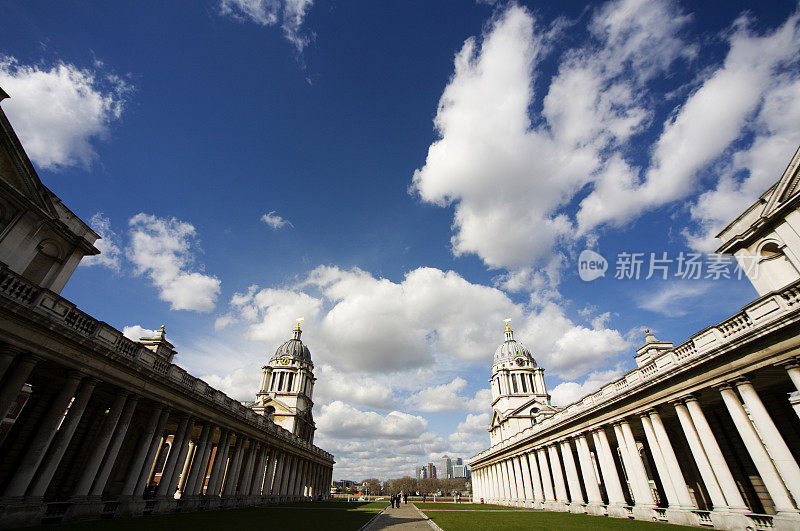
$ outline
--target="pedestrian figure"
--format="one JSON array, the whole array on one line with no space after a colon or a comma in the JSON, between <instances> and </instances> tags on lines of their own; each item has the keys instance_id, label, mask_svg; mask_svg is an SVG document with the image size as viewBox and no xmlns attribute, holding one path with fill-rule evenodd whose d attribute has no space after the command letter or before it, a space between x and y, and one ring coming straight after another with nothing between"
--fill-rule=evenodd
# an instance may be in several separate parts
<instances>
[{"instance_id":1,"label":"pedestrian figure","mask_svg":"<svg viewBox=\"0 0 800 531\"><path fill-rule=\"evenodd\" d=\"M405 493L403 495L403 503L406 504L407 504L407 501L408 495L409 494Z\"/></svg>"},{"instance_id":2,"label":"pedestrian figure","mask_svg":"<svg viewBox=\"0 0 800 531\"><path fill-rule=\"evenodd\" d=\"M424 492L423 494L423 503L425 503L427 498L427 496Z\"/></svg>"},{"instance_id":3,"label":"pedestrian figure","mask_svg":"<svg viewBox=\"0 0 800 531\"><path fill-rule=\"evenodd\" d=\"M391 494L390 499L391 508L394 508L394 494Z\"/></svg>"}]
</instances>

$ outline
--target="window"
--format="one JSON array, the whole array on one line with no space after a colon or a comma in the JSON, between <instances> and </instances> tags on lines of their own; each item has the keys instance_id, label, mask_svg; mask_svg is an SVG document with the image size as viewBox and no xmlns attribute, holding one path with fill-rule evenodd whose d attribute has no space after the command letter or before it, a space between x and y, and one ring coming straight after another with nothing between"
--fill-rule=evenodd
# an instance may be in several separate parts
<instances>
[{"instance_id":1,"label":"window","mask_svg":"<svg viewBox=\"0 0 800 531\"><path fill-rule=\"evenodd\" d=\"M512 373L511 377L513 390L513 393L517 393L518 392L516 375Z\"/></svg>"},{"instance_id":2,"label":"window","mask_svg":"<svg viewBox=\"0 0 800 531\"><path fill-rule=\"evenodd\" d=\"M271 376L271 380L270 382L269 389L270 391L274 391L274 387L276 378L276 373L273 372Z\"/></svg>"},{"instance_id":3,"label":"window","mask_svg":"<svg viewBox=\"0 0 800 531\"><path fill-rule=\"evenodd\" d=\"M531 393L535 392L535 388L532 375L530 374L526 375L528 376L530 383Z\"/></svg>"},{"instance_id":4,"label":"window","mask_svg":"<svg viewBox=\"0 0 800 531\"><path fill-rule=\"evenodd\" d=\"M292 390L292 386L294 374L293 373L289 373L288 375L287 382L286 390L287 392L291 392Z\"/></svg>"},{"instance_id":5,"label":"window","mask_svg":"<svg viewBox=\"0 0 800 531\"><path fill-rule=\"evenodd\" d=\"M496 379L495 381L497 389L497 394L500 395L501 393L500 384L499 379Z\"/></svg>"},{"instance_id":6,"label":"window","mask_svg":"<svg viewBox=\"0 0 800 531\"><path fill-rule=\"evenodd\" d=\"M23 276L32 282L38 284L42 282L50 271L52 267L59 259L59 250L53 242L48 240L43 240L37 247L37 253L24 271Z\"/></svg>"},{"instance_id":7,"label":"window","mask_svg":"<svg viewBox=\"0 0 800 531\"><path fill-rule=\"evenodd\" d=\"M283 372L282 371L279 375L278 384L278 391L282 391L283 389L283 385L285 373Z\"/></svg>"},{"instance_id":8,"label":"window","mask_svg":"<svg viewBox=\"0 0 800 531\"><path fill-rule=\"evenodd\" d=\"M522 374L520 378L523 394L528 392L527 390L526 375Z\"/></svg>"}]
</instances>

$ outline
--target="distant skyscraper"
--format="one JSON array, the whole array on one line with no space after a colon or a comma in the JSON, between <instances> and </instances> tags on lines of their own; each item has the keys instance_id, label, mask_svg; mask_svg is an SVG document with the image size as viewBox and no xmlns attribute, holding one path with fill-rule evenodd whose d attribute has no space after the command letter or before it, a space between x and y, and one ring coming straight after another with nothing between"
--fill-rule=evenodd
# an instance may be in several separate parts
<instances>
[{"instance_id":1,"label":"distant skyscraper","mask_svg":"<svg viewBox=\"0 0 800 531\"><path fill-rule=\"evenodd\" d=\"M460 465L464 464L462 458L458 457L460 458L456 458L454 465Z\"/></svg>"},{"instance_id":2,"label":"distant skyscraper","mask_svg":"<svg viewBox=\"0 0 800 531\"><path fill-rule=\"evenodd\" d=\"M420 466L416 466L416 479L422 479L427 478L427 467L424 465Z\"/></svg>"},{"instance_id":3,"label":"distant skyscraper","mask_svg":"<svg viewBox=\"0 0 800 531\"><path fill-rule=\"evenodd\" d=\"M470 474L468 465L462 464L453 464L453 478L469 478Z\"/></svg>"},{"instance_id":4,"label":"distant skyscraper","mask_svg":"<svg viewBox=\"0 0 800 531\"><path fill-rule=\"evenodd\" d=\"M441 478L444 479L453 478L453 465L452 461L450 457L446 455L444 455L441 460L441 468L439 471Z\"/></svg>"},{"instance_id":5,"label":"distant skyscraper","mask_svg":"<svg viewBox=\"0 0 800 531\"><path fill-rule=\"evenodd\" d=\"M436 478L437 476L437 470L435 466L430 461L426 467L427 469L427 478Z\"/></svg>"}]
</instances>

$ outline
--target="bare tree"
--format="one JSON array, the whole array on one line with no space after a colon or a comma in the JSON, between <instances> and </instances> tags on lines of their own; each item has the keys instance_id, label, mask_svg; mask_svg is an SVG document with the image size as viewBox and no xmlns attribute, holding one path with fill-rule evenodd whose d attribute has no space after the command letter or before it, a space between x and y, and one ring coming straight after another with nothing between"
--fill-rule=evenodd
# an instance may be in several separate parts
<instances>
[{"instance_id":1,"label":"bare tree","mask_svg":"<svg viewBox=\"0 0 800 531\"><path fill-rule=\"evenodd\" d=\"M377 495L381 493L381 481L376 478L363 479L362 484L366 484L366 495Z\"/></svg>"},{"instance_id":2,"label":"bare tree","mask_svg":"<svg viewBox=\"0 0 800 531\"><path fill-rule=\"evenodd\" d=\"M399 492L410 493L417 491L417 479L407 476L394 480L393 487L395 492Z\"/></svg>"}]
</instances>

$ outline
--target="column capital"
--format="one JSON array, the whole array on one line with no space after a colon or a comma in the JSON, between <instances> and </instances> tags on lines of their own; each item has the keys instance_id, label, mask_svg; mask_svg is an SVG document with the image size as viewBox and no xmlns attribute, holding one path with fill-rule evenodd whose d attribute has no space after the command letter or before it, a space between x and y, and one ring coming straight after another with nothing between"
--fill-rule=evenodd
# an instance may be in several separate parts
<instances>
[{"instance_id":1,"label":"column capital","mask_svg":"<svg viewBox=\"0 0 800 531\"><path fill-rule=\"evenodd\" d=\"M752 385L751 381L745 376L739 376L729 381L731 382L730 383L737 387L739 387L743 385Z\"/></svg>"},{"instance_id":2,"label":"column capital","mask_svg":"<svg viewBox=\"0 0 800 531\"><path fill-rule=\"evenodd\" d=\"M733 390L732 383L734 382L731 380L729 381L728 381L712 385L712 388L720 392L728 390Z\"/></svg>"},{"instance_id":3,"label":"column capital","mask_svg":"<svg viewBox=\"0 0 800 531\"><path fill-rule=\"evenodd\" d=\"M800 368L800 358L790 358L775 363L774 366L777 367L788 369L796 368Z\"/></svg>"},{"instance_id":4,"label":"column capital","mask_svg":"<svg viewBox=\"0 0 800 531\"><path fill-rule=\"evenodd\" d=\"M685 403L687 402L694 401L698 401L697 395L693 393L687 393L689 394L682 395L680 398L681 401Z\"/></svg>"},{"instance_id":5,"label":"column capital","mask_svg":"<svg viewBox=\"0 0 800 531\"><path fill-rule=\"evenodd\" d=\"M72 369L67 372L67 379L73 379L80 380L82 379L87 375L78 369Z\"/></svg>"}]
</instances>

